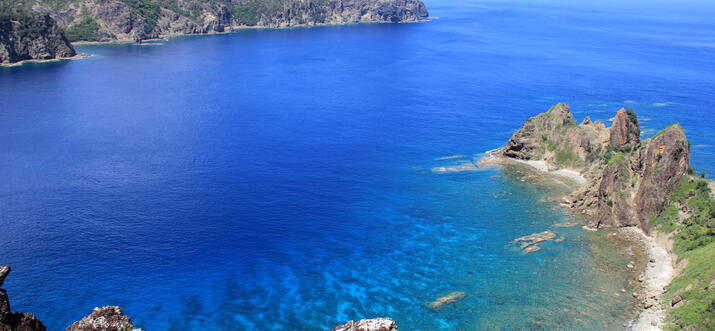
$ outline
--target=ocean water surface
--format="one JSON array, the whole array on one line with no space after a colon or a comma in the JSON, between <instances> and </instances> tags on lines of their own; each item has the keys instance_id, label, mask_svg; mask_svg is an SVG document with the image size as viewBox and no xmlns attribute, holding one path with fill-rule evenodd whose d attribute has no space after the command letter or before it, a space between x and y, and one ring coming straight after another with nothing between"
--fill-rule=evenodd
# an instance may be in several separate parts
<instances>
[{"instance_id":1,"label":"ocean water surface","mask_svg":"<svg viewBox=\"0 0 715 331\"><path fill-rule=\"evenodd\" d=\"M693 166L708 173L715 173L715 129L712 112L715 107L715 7L707 2L649 2L613 3L426 0L434 21L415 24L380 24L274 30L250 30L224 35L185 37L148 45L82 46L77 50L94 55L90 59L0 68L0 264L10 263L14 270L6 282L14 310L33 312L52 330L60 330L100 305L122 305L138 326L151 330L323 330L352 319L391 316L403 330L562 329L621 329L633 316L626 264L631 258L606 234L552 226L573 219L554 207L566 188L550 178L532 184L521 168L484 168L471 172L436 174L429 169L477 159L485 151L502 145L523 121L559 101L570 103L576 116L607 121L620 106L636 109L646 138L672 122L681 122L692 142ZM565 241L545 243L541 251L525 256L511 240L550 228ZM432 310L427 303L455 290L466 293L464 300ZM436 160L457 153L462 159Z\"/></svg>"}]
</instances>

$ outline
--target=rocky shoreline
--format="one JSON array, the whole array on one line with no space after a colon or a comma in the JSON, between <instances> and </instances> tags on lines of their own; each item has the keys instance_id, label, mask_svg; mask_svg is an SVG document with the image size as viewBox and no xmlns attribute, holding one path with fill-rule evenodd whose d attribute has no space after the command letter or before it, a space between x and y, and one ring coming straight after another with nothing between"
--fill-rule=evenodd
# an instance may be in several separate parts
<instances>
[{"instance_id":1,"label":"rocky shoreline","mask_svg":"<svg viewBox=\"0 0 715 331\"><path fill-rule=\"evenodd\" d=\"M632 322L624 326L631 330L661 330L665 325L669 306L664 303L664 294L677 273L674 267L677 257L673 252L672 236L659 232L651 226L650 220L664 212L671 205L670 196L692 170L689 166L689 144L682 129L677 123L669 126L649 139L641 141L637 117L633 111L625 109L619 110L608 128L601 122L592 122L588 117L579 124L575 121L567 104L557 104L546 112L531 118L512 136L504 147L489 152L489 157L479 162L485 164L524 164L546 173L572 179L578 183L560 206L566 211L584 216L588 223L584 230L594 231L603 228L617 229L616 234L640 245L649 258L641 273L632 284L636 290L632 294L638 303L639 312ZM632 261L627 268L637 270L641 269Z\"/></svg>"},{"instance_id":2,"label":"rocky shoreline","mask_svg":"<svg viewBox=\"0 0 715 331\"><path fill-rule=\"evenodd\" d=\"M85 0L74 2L32 1L20 0L5 4L0 2L0 64L13 64L30 60L45 60L74 58L75 51L71 43L111 44L120 43L141 43L145 41L166 39L181 36L229 33L245 29L263 28L268 29L343 25L367 23L405 23L422 22L430 18L426 6L419 0L343 0L309 1L265 0L213 1L189 0L176 3L169 3L152 0Z\"/></svg>"},{"instance_id":3,"label":"rocky shoreline","mask_svg":"<svg viewBox=\"0 0 715 331\"><path fill-rule=\"evenodd\" d=\"M647 257L647 261L642 261L645 265L632 281L636 288L632 295L636 300L638 312L631 322L624 326L629 330L642 331L662 330L667 311L663 307L662 294L675 276L674 261L677 261L677 257L672 251L673 242L671 237L657 231L652 231L650 235L646 234L640 229L636 227L619 228L614 234L639 246ZM494 155L489 151L487 157L480 159L479 163L484 165L491 164L497 164L522 165L550 175L572 180L571 188L575 192L585 184L585 178L575 171L575 174L584 180L575 180L572 173L565 174L556 170L549 170L541 163L526 162L521 160ZM537 242L532 245L521 246L525 253L532 253L538 250ZM549 232L541 233L515 239L515 241L531 240L532 237L542 235ZM634 262L627 267L632 269L636 267ZM584 230L593 231L596 230L585 226ZM549 235L548 239L554 237Z\"/></svg>"}]
</instances>

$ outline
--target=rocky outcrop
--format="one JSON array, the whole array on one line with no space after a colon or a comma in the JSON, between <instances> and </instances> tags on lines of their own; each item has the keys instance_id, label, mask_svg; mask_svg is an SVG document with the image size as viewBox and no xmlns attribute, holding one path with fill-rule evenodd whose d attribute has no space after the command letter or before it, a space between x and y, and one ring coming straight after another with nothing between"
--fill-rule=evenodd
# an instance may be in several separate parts
<instances>
[{"instance_id":1,"label":"rocky outcrop","mask_svg":"<svg viewBox=\"0 0 715 331\"><path fill-rule=\"evenodd\" d=\"M635 210L639 219L646 220L650 217L660 214L668 205L668 199L683 176L687 173L689 165L689 147L684 131L680 125L674 124L650 139L645 149L642 162L643 166L642 178L636 194L634 198Z\"/></svg>"},{"instance_id":2,"label":"rocky outcrop","mask_svg":"<svg viewBox=\"0 0 715 331\"><path fill-rule=\"evenodd\" d=\"M5 289L0 288L0 331L11 331L15 330L22 331L44 331L46 328L41 321L37 319L35 315L27 313L12 312L7 292ZM11 270L9 266L0 266L0 286L2 286L4 280Z\"/></svg>"},{"instance_id":3,"label":"rocky outcrop","mask_svg":"<svg viewBox=\"0 0 715 331\"><path fill-rule=\"evenodd\" d=\"M169 37L179 35L217 33L229 31L237 27L258 27L277 28L301 26L331 25L376 22L411 22L423 20L429 15L425 6L420 0L219 0L215 1L183 0L172 2L149 0L86 0L70 2L39 0L33 4L32 9L38 12L51 15L68 33L74 41L133 41L137 42L148 39Z\"/></svg>"},{"instance_id":4,"label":"rocky outcrop","mask_svg":"<svg viewBox=\"0 0 715 331\"><path fill-rule=\"evenodd\" d=\"M2 265L4 266L0 266L0 285L1 287L4 283L4 281L7 276L11 270L10 266L8 265Z\"/></svg>"},{"instance_id":5,"label":"rocky outcrop","mask_svg":"<svg viewBox=\"0 0 715 331\"><path fill-rule=\"evenodd\" d=\"M616 114L613 120L610 130L610 145L617 147L623 146L629 144L636 144L640 142L640 130L636 115L632 110L628 110L622 107Z\"/></svg>"},{"instance_id":6,"label":"rocky outcrop","mask_svg":"<svg viewBox=\"0 0 715 331\"><path fill-rule=\"evenodd\" d=\"M61 30L50 16L32 13L16 12L0 13L0 64L10 64L26 60L46 60L71 57L77 54L63 34Z\"/></svg>"},{"instance_id":7,"label":"rocky outcrop","mask_svg":"<svg viewBox=\"0 0 715 331\"><path fill-rule=\"evenodd\" d=\"M531 118L512 136L504 147L498 150L494 154L522 160L545 161L550 169L569 168L578 171L589 180L582 188L569 197L569 207L585 215L591 228L637 226L648 231L648 219L658 215L666 208L670 196L682 177L689 171L689 148L683 129L677 124L672 125L646 141L640 141L640 130L636 115L632 110L620 109L614 118L612 126L608 129L602 122L593 122L587 117L580 125L576 125L568 105L558 103L548 111Z\"/></svg>"},{"instance_id":8,"label":"rocky outcrop","mask_svg":"<svg viewBox=\"0 0 715 331\"><path fill-rule=\"evenodd\" d=\"M329 331L397 331L398 328L394 320L390 318L375 318L373 319L364 319L357 321L350 321L343 325L337 326Z\"/></svg>"},{"instance_id":9,"label":"rocky outcrop","mask_svg":"<svg viewBox=\"0 0 715 331\"><path fill-rule=\"evenodd\" d=\"M424 20L428 15L425 5L419 0L341 0L319 1L279 1L279 5L271 5L267 2L262 0L243 1L239 8L236 18L238 25L257 26L277 28L281 27L327 25L349 24L373 22L403 22ZM251 14L243 14L240 8L257 8L255 16Z\"/></svg>"},{"instance_id":10,"label":"rocky outcrop","mask_svg":"<svg viewBox=\"0 0 715 331\"><path fill-rule=\"evenodd\" d=\"M127 316L123 314L122 308L117 306L96 307L91 314L86 316L82 319L74 323L67 328L67 331L118 331L141 330L139 329L134 329L131 319Z\"/></svg>"}]
</instances>

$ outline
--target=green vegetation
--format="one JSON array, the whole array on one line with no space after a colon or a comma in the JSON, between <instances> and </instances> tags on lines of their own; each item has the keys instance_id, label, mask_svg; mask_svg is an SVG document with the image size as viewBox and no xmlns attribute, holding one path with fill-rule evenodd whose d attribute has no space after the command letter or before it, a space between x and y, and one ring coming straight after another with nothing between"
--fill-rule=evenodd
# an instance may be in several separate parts
<instances>
[{"instance_id":1,"label":"green vegetation","mask_svg":"<svg viewBox=\"0 0 715 331\"><path fill-rule=\"evenodd\" d=\"M555 151L558 146L558 145L555 141L549 140L548 140L546 144L546 149L549 151Z\"/></svg>"},{"instance_id":2,"label":"green vegetation","mask_svg":"<svg viewBox=\"0 0 715 331\"><path fill-rule=\"evenodd\" d=\"M672 229L677 231L675 246L676 253L681 254L710 244L715 241L715 199L712 198L711 191L706 180L685 176L681 180L670 198L671 203L668 208L658 216L651 219L651 223L664 229ZM679 209L684 209L688 212L680 220Z\"/></svg>"},{"instance_id":3,"label":"green vegetation","mask_svg":"<svg viewBox=\"0 0 715 331\"><path fill-rule=\"evenodd\" d=\"M651 138L653 138L657 137L665 132L675 126L679 126L679 123L676 122L669 125L665 128L657 133Z\"/></svg>"},{"instance_id":4,"label":"green vegetation","mask_svg":"<svg viewBox=\"0 0 715 331\"><path fill-rule=\"evenodd\" d=\"M168 9L188 18L194 19L195 20L200 18L200 6L196 4L193 6L191 12L186 11L178 7L176 0L163 0L159 1L143 0L121 0L136 11L135 12L145 18L146 22L144 26L144 31L148 33L152 32L156 26L161 15L161 9L163 8Z\"/></svg>"},{"instance_id":5,"label":"green vegetation","mask_svg":"<svg viewBox=\"0 0 715 331\"><path fill-rule=\"evenodd\" d=\"M567 148L559 150L556 154L556 163L560 166L570 166L577 167L581 165L581 160L579 156L575 152Z\"/></svg>"},{"instance_id":6,"label":"green vegetation","mask_svg":"<svg viewBox=\"0 0 715 331\"><path fill-rule=\"evenodd\" d=\"M711 285L711 279L715 274L715 242L708 245L700 247L686 253L680 257L688 260L688 265L678 277L674 279L664 296L667 303L672 302L673 298L678 296L682 297L682 303L672 308L669 312L670 323L665 330L715 330L715 285Z\"/></svg>"},{"instance_id":7,"label":"green vegetation","mask_svg":"<svg viewBox=\"0 0 715 331\"><path fill-rule=\"evenodd\" d=\"M687 266L679 276L673 280L665 295L666 302L670 302L674 297L682 297L682 302L670 310L670 325L665 329L674 330L715 330L715 285L710 284L715 278L715 200L709 186L708 181L691 176L684 176L670 197L670 204L659 216L650 218L650 224L661 231L674 232L674 250L680 258L689 260Z\"/></svg>"},{"instance_id":8,"label":"green vegetation","mask_svg":"<svg viewBox=\"0 0 715 331\"><path fill-rule=\"evenodd\" d=\"M232 13L236 21L239 25L254 26L256 25L262 16L270 16L281 9L283 6L284 0L267 0L265 1L255 1L239 4L233 7Z\"/></svg>"},{"instance_id":9,"label":"green vegetation","mask_svg":"<svg viewBox=\"0 0 715 331\"><path fill-rule=\"evenodd\" d=\"M624 164L625 160L625 156L623 153L619 152L610 157L606 164L609 166L615 164L621 165Z\"/></svg>"},{"instance_id":10,"label":"green vegetation","mask_svg":"<svg viewBox=\"0 0 715 331\"><path fill-rule=\"evenodd\" d=\"M136 13L144 17L147 24L144 25L144 30L146 33L150 33L156 25L161 14L161 6L157 3L145 0L123 0L124 4L125 3L136 11Z\"/></svg>"},{"instance_id":11,"label":"green vegetation","mask_svg":"<svg viewBox=\"0 0 715 331\"><path fill-rule=\"evenodd\" d=\"M48 30L49 24L47 17L34 12L22 1L12 1L2 0L0 3L0 31L9 31L11 28L11 21L19 22L14 27L18 35L31 38L38 37Z\"/></svg>"},{"instance_id":12,"label":"green vegetation","mask_svg":"<svg viewBox=\"0 0 715 331\"><path fill-rule=\"evenodd\" d=\"M99 26L95 20L91 17L85 15L79 23L69 27L65 32L65 36L67 37L69 41L99 41Z\"/></svg>"}]
</instances>

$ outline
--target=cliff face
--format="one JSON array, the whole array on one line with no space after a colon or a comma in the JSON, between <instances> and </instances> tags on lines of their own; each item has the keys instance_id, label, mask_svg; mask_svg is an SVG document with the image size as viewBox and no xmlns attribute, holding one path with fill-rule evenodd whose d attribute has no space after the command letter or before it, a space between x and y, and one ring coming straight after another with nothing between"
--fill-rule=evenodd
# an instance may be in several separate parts
<instances>
[{"instance_id":1,"label":"cliff face","mask_svg":"<svg viewBox=\"0 0 715 331\"><path fill-rule=\"evenodd\" d=\"M34 315L27 313L12 312L7 292L5 289L0 288L0 330L3 331L19 330L26 331L45 331L46 327ZM9 266L0 266L0 286L2 286L6 277L11 270Z\"/></svg>"},{"instance_id":2,"label":"cliff face","mask_svg":"<svg viewBox=\"0 0 715 331\"><path fill-rule=\"evenodd\" d=\"M0 14L0 64L8 64L25 60L44 60L57 58L70 57L76 55L75 51L63 34L62 31L48 15L39 15L32 13L18 13L6 12Z\"/></svg>"},{"instance_id":3,"label":"cliff face","mask_svg":"<svg viewBox=\"0 0 715 331\"><path fill-rule=\"evenodd\" d=\"M624 109L618 110L610 128L599 122L592 122L587 117L580 125L576 125L568 105L558 104L546 112L528 120L497 153L507 157L524 160L545 161L550 169L568 168L580 171L589 181L580 190L571 196L571 208L586 215L590 226L595 228L637 226L647 230L649 218L659 215L667 206L669 197L683 176L689 171L689 148L683 129L675 123L655 136L644 141L640 141L640 129L635 112Z\"/></svg>"},{"instance_id":4,"label":"cliff face","mask_svg":"<svg viewBox=\"0 0 715 331\"><path fill-rule=\"evenodd\" d=\"M180 35L214 33L227 31L236 27L266 27L271 28L301 26L330 25L372 22L407 22L423 20L428 16L427 9L420 0L219 0L215 1L195 0L162 1L156 0L101 0L59 1L39 0L32 5L33 10L51 15L66 31L71 41L136 41Z\"/></svg>"}]
</instances>

